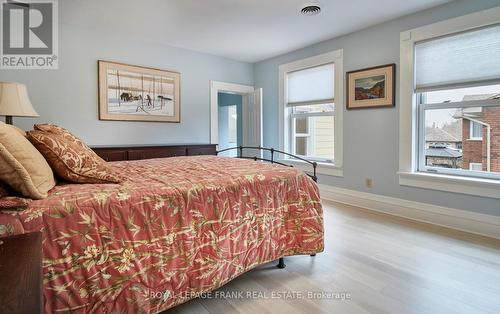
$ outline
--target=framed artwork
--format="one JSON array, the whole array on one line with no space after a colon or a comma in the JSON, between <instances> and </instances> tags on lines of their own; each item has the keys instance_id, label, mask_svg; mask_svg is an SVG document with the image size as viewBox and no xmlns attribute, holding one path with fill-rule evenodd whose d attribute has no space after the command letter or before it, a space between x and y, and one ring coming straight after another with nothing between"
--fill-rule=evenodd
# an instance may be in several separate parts
<instances>
[{"instance_id":1,"label":"framed artwork","mask_svg":"<svg viewBox=\"0 0 500 314\"><path fill-rule=\"evenodd\" d=\"M357 109L383 107L391 107L395 106L395 64L389 64L380 66L347 72L346 76L347 86L347 109Z\"/></svg>"},{"instance_id":2,"label":"framed artwork","mask_svg":"<svg viewBox=\"0 0 500 314\"><path fill-rule=\"evenodd\" d=\"M113 62L98 60L99 100L99 120L172 122L180 122L180 73L176 72Z\"/></svg>"}]
</instances>

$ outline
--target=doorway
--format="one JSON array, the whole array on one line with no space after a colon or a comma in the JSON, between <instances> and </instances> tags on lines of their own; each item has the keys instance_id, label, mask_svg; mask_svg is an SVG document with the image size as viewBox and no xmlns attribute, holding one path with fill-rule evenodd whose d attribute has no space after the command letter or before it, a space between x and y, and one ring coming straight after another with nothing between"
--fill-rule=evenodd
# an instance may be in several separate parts
<instances>
[{"instance_id":1,"label":"doorway","mask_svg":"<svg viewBox=\"0 0 500 314\"><path fill-rule=\"evenodd\" d=\"M232 94L225 92L218 92L218 122L219 126L218 131L218 149L221 150L232 147L236 147L242 145L243 141L243 131L242 114L243 96L238 94ZM237 157L237 150L231 150L221 154L222 156Z\"/></svg>"},{"instance_id":2,"label":"doorway","mask_svg":"<svg viewBox=\"0 0 500 314\"><path fill-rule=\"evenodd\" d=\"M218 144L218 151L228 147L245 146L257 147L262 146L262 89L256 89L252 86L221 82L211 81L211 92L210 109L211 113L210 140L212 144ZM258 150L245 150L243 155L260 157L262 153ZM237 156L238 151L234 150L220 155L231 156ZM236 132L229 130L230 125L236 128ZM236 120L231 120L234 116L234 112L236 112Z\"/></svg>"}]
</instances>

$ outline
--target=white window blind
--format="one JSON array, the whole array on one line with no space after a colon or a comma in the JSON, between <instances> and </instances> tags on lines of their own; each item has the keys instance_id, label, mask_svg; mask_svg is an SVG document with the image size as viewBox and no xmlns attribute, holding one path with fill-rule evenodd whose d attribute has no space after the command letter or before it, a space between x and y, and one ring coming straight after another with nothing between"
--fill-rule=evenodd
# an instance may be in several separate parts
<instances>
[{"instance_id":1,"label":"white window blind","mask_svg":"<svg viewBox=\"0 0 500 314\"><path fill-rule=\"evenodd\" d=\"M496 25L491 27L479 29L419 43L415 44L415 51L416 91L421 92L432 90L448 88L472 86L483 82L500 82L500 25Z\"/></svg>"},{"instance_id":2,"label":"white window blind","mask_svg":"<svg viewBox=\"0 0 500 314\"><path fill-rule=\"evenodd\" d=\"M308 105L315 104L330 103L334 103L334 64L332 63L293 72L287 73L287 87L288 91L287 106Z\"/></svg>"}]
</instances>

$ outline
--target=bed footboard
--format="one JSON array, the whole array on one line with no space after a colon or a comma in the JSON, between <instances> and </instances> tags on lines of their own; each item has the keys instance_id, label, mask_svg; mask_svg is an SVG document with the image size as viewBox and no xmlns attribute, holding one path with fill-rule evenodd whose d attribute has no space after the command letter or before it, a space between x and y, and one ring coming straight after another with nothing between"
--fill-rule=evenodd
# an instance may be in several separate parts
<instances>
[{"instance_id":1,"label":"bed footboard","mask_svg":"<svg viewBox=\"0 0 500 314\"><path fill-rule=\"evenodd\" d=\"M317 162L311 161L299 156L271 148L262 147L244 146L237 146L235 147L227 148L216 152L216 156L223 152L234 150L238 151L236 158L250 159L257 161L264 161L289 167L293 167L293 165L287 164L283 162L276 160L275 155L277 154L281 154L290 158L302 161L312 166L312 174L306 173L308 175L317 183ZM253 156L244 156L243 152L245 149L250 150L254 150L265 151L270 152L270 159L265 158L261 157Z\"/></svg>"},{"instance_id":2,"label":"bed footboard","mask_svg":"<svg viewBox=\"0 0 500 314\"><path fill-rule=\"evenodd\" d=\"M281 154L288 157L305 162L312 166L312 174L306 172L306 174L312 178L314 182L317 182L317 162L311 161L299 156L271 148L262 147L244 146L238 146L219 150L221 151L216 151L216 156L223 152L234 150L237 150L237 154L236 158L250 159L257 161L264 161L289 167L293 167L293 165L287 164L276 160L275 154ZM261 157L253 156L244 156L243 152L245 149L250 150L258 150L260 154L260 152L265 151L270 152L270 159L263 158L261 153ZM286 267L283 256L278 261L276 267L282 269ZM316 254L309 255L312 257L316 256Z\"/></svg>"}]
</instances>

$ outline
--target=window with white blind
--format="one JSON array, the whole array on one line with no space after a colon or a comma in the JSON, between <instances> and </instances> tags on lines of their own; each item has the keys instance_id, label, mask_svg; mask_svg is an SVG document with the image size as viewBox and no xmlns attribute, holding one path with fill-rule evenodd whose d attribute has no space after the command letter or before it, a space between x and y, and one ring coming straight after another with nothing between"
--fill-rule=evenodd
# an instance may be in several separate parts
<instances>
[{"instance_id":1,"label":"window with white blind","mask_svg":"<svg viewBox=\"0 0 500 314\"><path fill-rule=\"evenodd\" d=\"M313 160L333 163L334 157L334 116L335 112L334 89L334 63L314 67L287 73L287 89L288 93L287 98L286 109L290 127L289 131L290 145L292 153Z\"/></svg>"},{"instance_id":2,"label":"window with white blind","mask_svg":"<svg viewBox=\"0 0 500 314\"><path fill-rule=\"evenodd\" d=\"M280 115L282 130L280 134L280 140L285 151L319 162L325 166L341 167L342 159L342 128L342 110L337 109L343 107L342 50L329 53L301 60L280 66L280 101L281 111ZM339 173L328 173L335 175Z\"/></svg>"},{"instance_id":3,"label":"window with white blind","mask_svg":"<svg viewBox=\"0 0 500 314\"><path fill-rule=\"evenodd\" d=\"M401 97L400 120L400 183L457 192L489 196L493 195L489 185L500 185L500 104L500 8L492 9L445 21L401 33L401 56L400 89ZM471 184L476 186L488 186L484 189L470 189ZM473 180L466 184L464 179ZM451 182L444 184L444 179ZM439 178L433 175L444 175Z\"/></svg>"},{"instance_id":4,"label":"window with white blind","mask_svg":"<svg viewBox=\"0 0 500 314\"><path fill-rule=\"evenodd\" d=\"M449 35L444 37L415 43L415 91L417 98L419 131L418 136L418 170L428 172L494 178L500 178L500 155L495 154L500 148L500 26L490 26ZM442 146L429 148L428 142L442 141ZM480 170L475 166L485 160L487 166Z\"/></svg>"}]
</instances>

